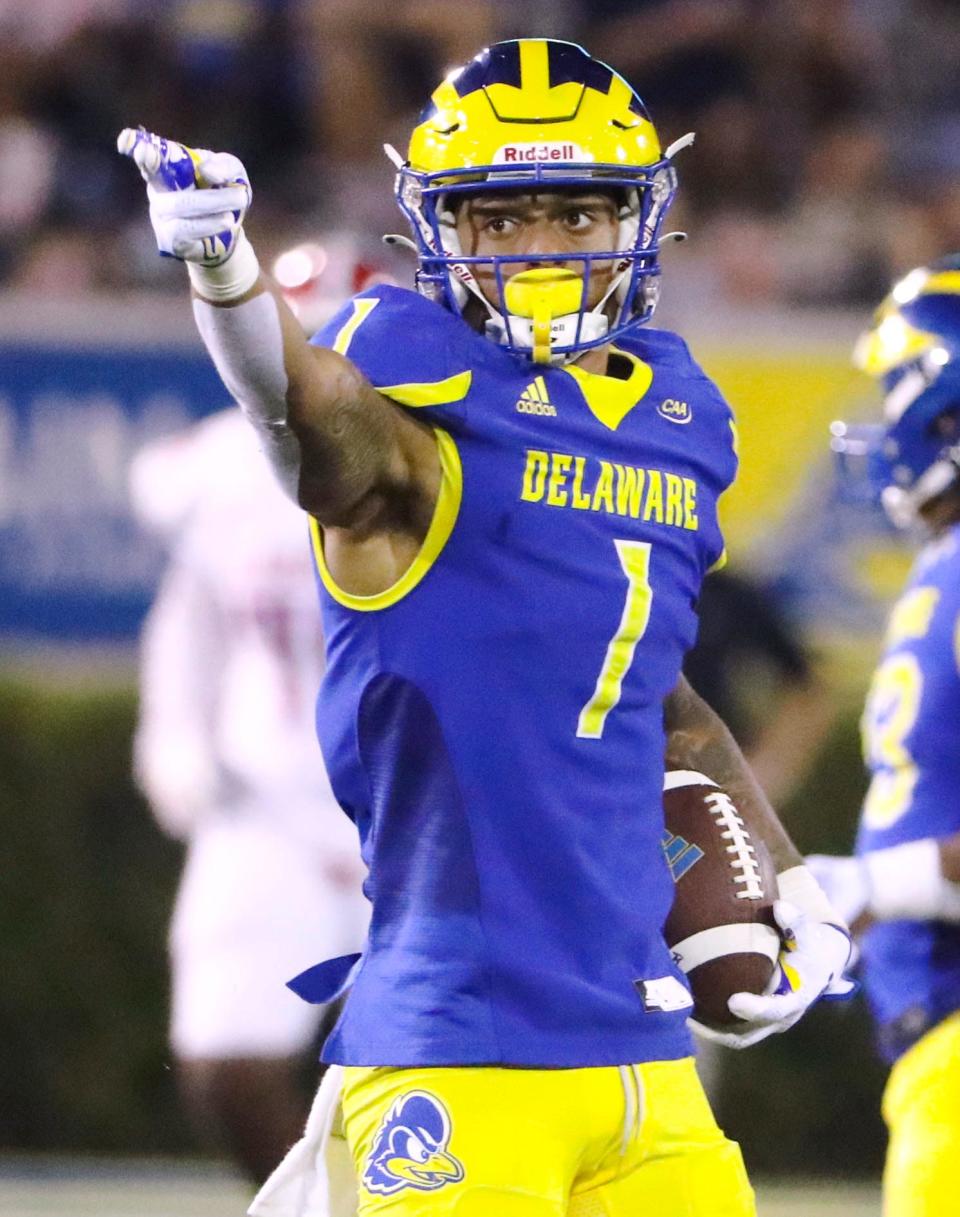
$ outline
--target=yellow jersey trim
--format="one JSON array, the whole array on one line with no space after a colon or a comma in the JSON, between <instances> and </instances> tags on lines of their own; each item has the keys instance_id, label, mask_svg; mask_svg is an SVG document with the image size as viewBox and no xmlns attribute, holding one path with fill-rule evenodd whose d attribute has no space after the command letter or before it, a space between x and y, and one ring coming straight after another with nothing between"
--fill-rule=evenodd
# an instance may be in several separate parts
<instances>
[{"instance_id":1,"label":"yellow jersey trim","mask_svg":"<svg viewBox=\"0 0 960 1217\"><path fill-rule=\"evenodd\" d=\"M396 604L417 586L436 562L451 534L457 519L462 498L462 466L455 442L448 433L438 428L435 432L441 467L441 482L437 501L427 534L419 551L410 566L393 585L382 592L371 595L354 595L340 588L329 573L324 556L322 530L316 518L310 517L310 531L314 558L321 581L332 598L345 607L360 611L377 611Z\"/></svg>"},{"instance_id":2,"label":"yellow jersey trim","mask_svg":"<svg viewBox=\"0 0 960 1217\"><path fill-rule=\"evenodd\" d=\"M353 337L360 326L370 315L373 310L380 302L380 298L355 299L351 301L353 313L338 332L332 345L333 350L342 355L346 355Z\"/></svg>"},{"instance_id":3,"label":"yellow jersey trim","mask_svg":"<svg viewBox=\"0 0 960 1217\"><path fill-rule=\"evenodd\" d=\"M728 564L728 555L726 547L724 547L715 562L708 568L707 573L713 573L722 569Z\"/></svg>"},{"instance_id":4,"label":"yellow jersey trim","mask_svg":"<svg viewBox=\"0 0 960 1217\"><path fill-rule=\"evenodd\" d=\"M384 386L375 386L376 391L405 406L415 408L434 406L454 403L466 397L472 382L472 370L467 370L440 381L430 382L415 382Z\"/></svg>"},{"instance_id":5,"label":"yellow jersey trim","mask_svg":"<svg viewBox=\"0 0 960 1217\"><path fill-rule=\"evenodd\" d=\"M633 365L630 377L625 380L604 374L591 373L572 364L561 368L577 382L587 406L598 420L612 431L616 430L630 411L640 402L651 386L654 372L650 366L628 352L612 347L613 352L628 360Z\"/></svg>"},{"instance_id":6,"label":"yellow jersey trim","mask_svg":"<svg viewBox=\"0 0 960 1217\"><path fill-rule=\"evenodd\" d=\"M937 294L960 294L960 271L954 270L935 272L924 283L920 295Z\"/></svg>"},{"instance_id":7,"label":"yellow jersey trim","mask_svg":"<svg viewBox=\"0 0 960 1217\"><path fill-rule=\"evenodd\" d=\"M405 406L413 408L453 403L461 400L468 394L472 380L472 371L467 370L442 380L431 382L416 382L375 387L378 392ZM336 334L331 349L342 355L347 355L352 341L357 331L381 301L378 297L351 300L352 314Z\"/></svg>"}]
</instances>

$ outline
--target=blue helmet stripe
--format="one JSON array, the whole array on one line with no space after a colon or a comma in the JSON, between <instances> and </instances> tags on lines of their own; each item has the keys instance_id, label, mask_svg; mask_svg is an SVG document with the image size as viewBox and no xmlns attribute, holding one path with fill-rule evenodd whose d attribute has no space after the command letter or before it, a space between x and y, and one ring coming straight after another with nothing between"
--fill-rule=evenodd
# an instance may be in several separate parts
<instances>
[{"instance_id":1,"label":"blue helmet stripe","mask_svg":"<svg viewBox=\"0 0 960 1217\"><path fill-rule=\"evenodd\" d=\"M521 76L519 42L515 40L496 44L482 52L469 63L453 82L458 94L462 98L482 88L495 84L504 84L519 88L521 84Z\"/></svg>"},{"instance_id":2,"label":"blue helmet stripe","mask_svg":"<svg viewBox=\"0 0 960 1217\"><path fill-rule=\"evenodd\" d=\"M550 88L570 82L582 84L603 93L608 92L613 76L612 69L599 61L591 58L577 45L565 42L549 41L548 46L549 80Z\"/></svg>"}]
</instances>

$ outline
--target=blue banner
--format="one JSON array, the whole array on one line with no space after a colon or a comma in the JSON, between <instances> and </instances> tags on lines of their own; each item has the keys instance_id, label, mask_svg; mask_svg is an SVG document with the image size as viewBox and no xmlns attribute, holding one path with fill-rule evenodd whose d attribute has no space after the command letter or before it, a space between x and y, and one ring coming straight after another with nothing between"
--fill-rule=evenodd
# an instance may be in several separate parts
<instances>
[{"instance_id":1,"label":"blue banner","mask_svg":"<svg viewBox=\"0 0 960 1217\"><path fill-rule=\"evenodd\" d=\"M230 401L209 359L202 352L128 348L68 349L50 346L0 346L0 636L34 641L117 642L135 638L163 562L158 545L140 533L131 516L127 482L131 457L145 442L179 429Z\"/></svg>"}]
</instances>

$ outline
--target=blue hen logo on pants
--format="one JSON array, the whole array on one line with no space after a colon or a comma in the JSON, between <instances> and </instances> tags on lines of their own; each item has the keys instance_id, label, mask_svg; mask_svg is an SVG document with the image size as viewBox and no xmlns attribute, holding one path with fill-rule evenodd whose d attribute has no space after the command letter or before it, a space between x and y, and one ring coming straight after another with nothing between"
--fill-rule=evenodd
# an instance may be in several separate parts
<instances>
[{"instance_id":1,"label":"blue hen logo on pants","mask_svg":"<svg viewBox=\"0 0 960 1217\"><path fill-rule=\"evenodd\" d=\"M463 1165L447 1151L451 1133L450 1117L440 1100L425 1091L412 1091L397 1099L382 1122L375 1136L363 1175L363 1184L368 1191L388 1194L407 1188L430 1191L464 1179Z\"/></svg>"}]
</instances>

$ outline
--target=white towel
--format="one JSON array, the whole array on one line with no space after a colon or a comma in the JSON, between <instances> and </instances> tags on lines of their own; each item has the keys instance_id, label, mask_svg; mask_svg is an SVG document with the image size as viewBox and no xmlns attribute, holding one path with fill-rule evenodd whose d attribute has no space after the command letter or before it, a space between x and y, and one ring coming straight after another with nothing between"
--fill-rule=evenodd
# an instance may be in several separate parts
<instances>
[{"instance_id":1,"label":"white towel","mask_svg":"<svg viewBox=\"0 0 960 1217\"><path fill-rule=\"evenodd\" d=\"M324 1076L308 1117L303 1136L291 1149L263 1185L247 1211L250 1217L355 1217L357 1210L357 1182L351 1155L343 1132L341 1102L343 1079L343 1067L331 1065Z\"/></svg>"}]
</instances>

